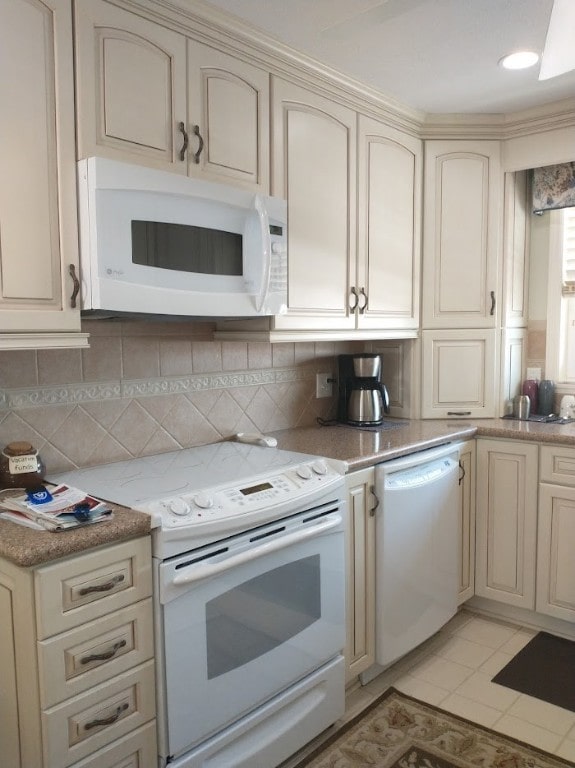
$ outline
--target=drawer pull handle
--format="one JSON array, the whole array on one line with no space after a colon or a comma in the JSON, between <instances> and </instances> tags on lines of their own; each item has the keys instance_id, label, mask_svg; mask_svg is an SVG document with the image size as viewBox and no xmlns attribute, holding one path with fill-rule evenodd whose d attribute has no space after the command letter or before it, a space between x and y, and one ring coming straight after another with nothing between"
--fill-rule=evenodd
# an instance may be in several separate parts
<instances>
[{"instance_id":1,"label":"drawer pull handle","mask_svg":"<svg viewBox=\"0 0 575 768\"><path fill-rule=\"evenodd\" d=\"M124 574L118 574L108 581L102 584L85 587L79 590L79 595L84 596L93 593L102 592L106 592L111 590L118 584L122 582L125 578Z\"/></svg>"},{"instance_id":2,"label":"drawer pull handle","mask_svg":"<svg viewBox=\"0 0 575 768\"><path fill-rule=\"evenodd\" d=\"M179 157L181 162L185 160L185 158L189 140L187 131L186 131L184 122L179 122L179 130L182 134L183 138L183 142Z\"/></svg>"},{"instance_id":3,"label":"drawer pull handle","mask_svg":"<svg viewBox=\"0 0 575 768\"><path fill-rule=\"evenodd\" d=\"M96 727L110 725L117 721L120 718L121 714L129 708L129 704L125 702L118 706L113 714L106 718L98 718L88 722L84 726L84 730L89 730Z\"/></svg>"},{"instance_id":4,"label":"drawer pull handle","mask_svg":"<svg viewBox=\"0 0 575 768\"><path fill-rule=\"evenodd\" d=\"M471 411L448 411L447 414L449 416L469 416L471 415Z\"/></svg>"},{"instance_id":5,"label":"drawer pull handle","mask_svg":"<svg viewBox=\"0 0 575 768\"><path fill-rule=\"evenodd\" d=\"M78 277L76 276L75 265L70 263L69 268L69 273L72 279L73 283L73 291L70 298L70 308L75 309L77 305L77 298L80 288L80 283Z\"/></svg>"},{"instance_id":6,"label":"drawer pull handle","mask_svg":"<svg viewBox=\"0 0 575 768\"><path fill-rule=\"evenodd\" d=\"M375 492L375 485L370 485L369 490L374 499L375 503L368 512L371 517L375 516L375 515L380 503L380 499L378 497Z\"/></svg>"},{"instance_id":7,"label":"drawer pull handle","mask_svg":"<svg viewBox=\"0 0 575 768\"><path fill-rule=\"evenodd\" d=\"M90 663L94 661L105 661L110 659L114 657L118 650L126 646L127 644L126 640L122 640L115 643L110 650L99 654L92 654L81 658L80 663L84 665Z\"/></svg>"}]
</instances>

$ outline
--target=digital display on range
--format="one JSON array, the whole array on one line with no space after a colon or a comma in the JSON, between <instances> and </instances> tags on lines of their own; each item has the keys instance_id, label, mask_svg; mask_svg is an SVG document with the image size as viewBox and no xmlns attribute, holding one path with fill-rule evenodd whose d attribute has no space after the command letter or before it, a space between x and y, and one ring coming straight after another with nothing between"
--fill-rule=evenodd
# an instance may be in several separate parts
<instances>
[{"instance_id":1,"label":"digital display on range","mask_svg":"<svg viewBox=\"0 0 575 768\"><path fill-rule=\"evenodd\" d=\"M241 494L245 496L265 490L268 490L273 488L272 484L268 482L264 482L266 483L261 483L257 485L242 489L239 489Z\"/></svg>"}]
</instances>

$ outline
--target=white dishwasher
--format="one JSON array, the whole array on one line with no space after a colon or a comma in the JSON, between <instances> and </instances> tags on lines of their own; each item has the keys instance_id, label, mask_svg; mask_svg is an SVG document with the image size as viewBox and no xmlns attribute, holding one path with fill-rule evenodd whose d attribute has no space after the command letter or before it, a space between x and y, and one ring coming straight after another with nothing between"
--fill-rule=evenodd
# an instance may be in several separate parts
<instances>
[{"instance_id":1,"label":"white dishwasher","mask_svg":"<svg viewBox=\"0 0 575 768\"><path fill-rule=\"evenodd\" d=\"M375 468L375 490L380 503L376 513L376 663L383 667L388 666L438 631L456 613L458 592L458 554L459 454L458 445L450 444L379 464Z\"/></svg>"}]
</instances>

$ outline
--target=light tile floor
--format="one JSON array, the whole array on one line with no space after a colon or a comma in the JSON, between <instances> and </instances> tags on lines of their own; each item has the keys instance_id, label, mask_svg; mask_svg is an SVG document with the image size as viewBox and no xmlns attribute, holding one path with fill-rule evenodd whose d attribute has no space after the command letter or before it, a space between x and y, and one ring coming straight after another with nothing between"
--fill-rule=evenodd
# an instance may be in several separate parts
<instances>
[{"instance_id":1,"label":"light tile floor","mask_svg":"<svg viewBox=\"0 0 575 768\"><path fill-rule=\"evenodd\" d=\"M363 687L358 687L349 692L346 698L346 712L343 719L299 754L298 759L353 717L391 686L416 698L561 757L575 764L575 713L493 683L491 679L501 669L528 643L537 631L461 611L435 636ZM281 767L288 768L298 763L293 758ZM575 685L575 678L565 684Z\"/></svg>"}]
</instances>

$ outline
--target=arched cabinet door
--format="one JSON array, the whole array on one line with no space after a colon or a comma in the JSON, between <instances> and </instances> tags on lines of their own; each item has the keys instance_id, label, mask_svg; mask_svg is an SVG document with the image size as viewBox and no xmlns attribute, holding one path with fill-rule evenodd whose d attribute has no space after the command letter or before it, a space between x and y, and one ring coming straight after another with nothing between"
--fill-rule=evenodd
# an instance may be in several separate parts
<instances>
[{"instance_id":1,"label":"arched cabinet door","mask_svg":"<svg viewBox=\"0 0 575 768\"><path fill-rule=\"evenodd\" d=\"M269 189L269 76L267 72L203 44L188 39L188 130L189 134L188 173L212 178L217 181L233 181L268 194Z\"/></svg>"},{"instance_id":2,"label":"arched cabinet door","mask_svg":"<svg viewBox=\"0 0 575 768\"><path fill-rule=\"evenodd\" d=\"M420 274L420 242L422 151L421 141L360 114L358 125L358 236L356 284L366 297L358 306L357 328L418 329L419 324Z\"/></svg>"},{"instance_id":3,"label":"arched cabinet door","mask_svg":"<svg viewBox=\"0 0 575 768\"><path fill-rule=\"evenodd\" d=\"M78 237L76 221L76 176L75 172L72 16L70 0L12 0L0 3L0 137L0 345L0 349L16 349L58 346L86 346L86 335L80 334L80 305L71 300L75 288L71 272L78 273Z\"/></svg>"},{"instance_id":4,"label":"arched cabinet door","mask_svg":"<svg viewBox=\"0 0 575 768\"><path fill-rule=\"evenodd\" d=\"M182 173L187 171L187 156L181 157L184 135L179 125L186 126L186 40L184 36L100 0L76 4L76 56L78 123L78 150L80 158L96 155L148 165Z\"/></svg>"},{"instance_id":5,"label":"arched cabinet door","mask_svg":"<svg viewBox=\"0 0 575 768\"><path fill-rule=\"evenodd\" d=\"M353 111L296 85L274 78L272 84L272 165L273 193L288 200L289 219L288 224L288 312L274 318L275 329L342 329L355 327L355 311L352 290L355 286L356 156L356 116Z\"/></svg>"},{"instance_id":6,"label":"arched cabinet door","mask_svg":"<svg viewBox=\"0 0 575 768\"><path fill-rule=\"evenodd\" d=\"M438 328L497 328L502 300L499 264L503 178L500 162L500 143L496 141L426 141L424 176L425 180L423 228L423 280L422 327L427 329Z\"/></svg>"}]
</instances>

